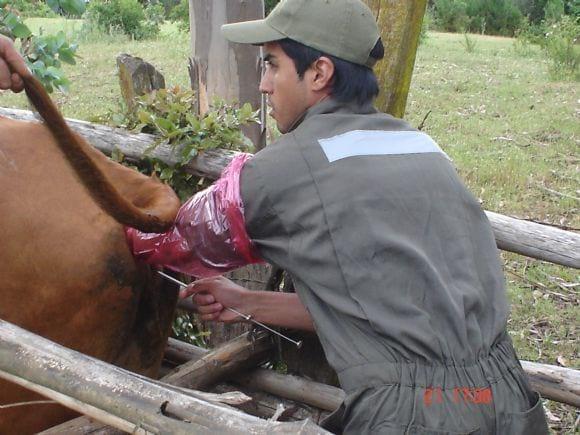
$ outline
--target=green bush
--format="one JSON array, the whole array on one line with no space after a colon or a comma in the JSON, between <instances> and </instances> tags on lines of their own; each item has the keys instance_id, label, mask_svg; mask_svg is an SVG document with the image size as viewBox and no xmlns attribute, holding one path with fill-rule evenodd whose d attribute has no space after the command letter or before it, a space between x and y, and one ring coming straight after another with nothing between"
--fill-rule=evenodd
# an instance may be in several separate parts
<instances>
[{"instance_id":1,"label":"green bush","mask_svg":"<svg viewBox=\"0 0 580 435\"><path fill-rule=\"evenodd\" d=\"M458 32L468 31L488 34L513 35L521 23L523 16L513 0L434 0L432 10L435 22L438 28L445 31Z\"/></svg>"},{"instance_id":2,"label":"green bush","mask_svg":"<svg viewBox=\"0 0 580 435\"><path fill-rule=\"evenodd\" d=\"M164 15L166 19L169 19L171 12L176 6L180 4L180 0L157 0L157 3L162 5L162 6L164 10Z\"/></svg>"},{"instance_id":3,"label":"green bush","mask_svg":"<svg viewBox=\"0 0 580 435\"><path fill-rule=\"evenodd\" d=\"M210 106L210 110L202 116L196 115L196 102L194 90L177 87L161 89L137 98L135 108L123 114L112 115L111 119L117 126L129 128L135 131L157 134L160 138L146 153L148 153L161 143L172 145L179 162L174 166L169 166L159 161L153 162L153 170L159 174L159 178L171 185L183 201L191 195L197 187L191 180L192 175L185 172L185 167L200 151L218 148L242 151L251 151L254 145L241 131L241 126L259 121L258 112L254 112L249 102L239 107L217 100Z\"/></svg>"},{"instance_id":4,"label":"green bush","mask_svg":"<svg viewBox=\"0 0 580 435\"><path fill-rule=\"evenodd\" d=\"M78 46L67 41L64 32L60 31L54 35L39 35L30 39L27 44L24 44L26 57L31 70L39 79L44 85L48 92L52 92L55 87L62 92L66 92L71 84L61 69L62 63L75 64L76 53Z\"/></svg>"},{"instance_id":5,"label":"green bush","mask_svg":"<svg viewBox=\"0 0 580 435\"><path fill-rule=\"evenodd\" d=\"M554 79L570 79L580 81L580 22L578 18L567 16L563 16L561 20L552 24L547 27L547 31L542 42L542 47L548 56L552 63L550 71Z\"/></svg>"},{"instance_id":6,"label":"green bush","mask_svg":"<svg viewBox=\"0 0 580 435\"><path fill-rule=\"evenodd\" d=\"M179 4L172 8L172 9L168 16L168 19L173 22L176 22L180 31L189 31L189 5L188 0L181 0Z\"/></svg>"},{"instance_id":7,"label":"green bush","mask_svg":"<svg viewBox=\"0 0 580 435\"><path fill-rule=\"evenodd\" d=\"M148 19L144 7L136 0L93 0L90 4L86 15L86 19L90 28L97 28L106 33L110 33L121 32L137 40L153 37L159 33L159 23ZM155 9L152 9L153 16Z\"/></svg>"},{"instance_id":8,"label":"green bush","mask_svg":"<svg viewBox=\"0 0 580 435\"><path fill-rule=\"evenodd\" d=\"M533 48L541 45L545 33L543 25L532 25L528 19L523 19L522 23L515 33L514 49L517 54L524 57L528 57L536 53L538 50Z\"/></svg>"},{"instance_id":9,"label":"green bush","mask_svg":"<svg viewBox=\"0 0 580 435\"><path fill-rule=\"evenodd\" d=\"M524 17L526 17L532 26L540 24L544 18L544 11L545 5L547 0L514 0L516 5Z\"/></svg>"},{"instance_id":10,"label":"green bush","mask_svg":"<svg viewBox=\"0 0 580 435\"><path fill-rule=\"evenodd\" d=\"M265 3L265 9L266 15L278 4L280 0L265 0L264 5Z\"/></svg>"},{"instance_id":11,"label":"green bush","mask_svg":"<svg viewBox=\"0 0 580 435\"><path fill-rule=\"evenodd\" d=\"M565 13L574 17L579 18L580 18L580 0L569 0L566 2L565 9Z\"/></svg>"},{"instance_id":12,"label":"green bush","mask_svg":"<svg viewBox=\"0 0 580 435\"><path fill-rule=\"evenodd\" d=\"M452 32L457 32L464 31L468 23L467 8L466 2L463 0L435 0L433 4L432 14L437 27L442 30Z\"/></svg>"},{"instance_id":13,"label":"green bush","mask_svg":"<svg viewBox=\"0 0 580 435\"><path fill-rule=\"evenodd\" d=\"M68 89L69 82L61 68L62 63L75 64L77 44L69 42L62 30L53 35L33 34L32 32L8 2L8 0L0 0L0 34L4 35L15 41L20 41L20 51L33 74L42 82L49 93L56 88L63 92Z\"/></svg>"},{"instance_id":14,"label":"green bush","mask_svg":"<svg viewBox=\"0 0 580 435\"><path fill-rule=\"evenodd\" d=\"M563 0L547 0L544 9L544 20L548 22L556 22L561 19L565 12L565 6Z\"/></svg>"},{"instance_id":15,"label":"green bush","mask_svg":"<svg viewBox=\"0 0 580 435\"><path fill-rule=\"evenodd\" d=\"M469 16L469 30L473 32L498 35L506 35L513 36L521 24L523 18L521 12L511 0L467 0L466 14Z\"/></svg>"},{"instance_id":16,"label":"green bush","mask_svg":"<svg viewBox=\"0 0 580 435\"><path fill-rule=\"evenodd\" d=\"M12 11L17 12L20 16L25 17L56 17L57 15L44 1L36 0L13 0L11 3L11 7Z\"/></svg>"},{"instance_id":17,"label":"green bush","mask_svg":"<svg viewBox=\"0 0 580 435\"><path fill-rule=\"evenodd\" d=\"M477 41L467 33L464 33L464 40L461 44L465 49L467 53L474 53L476 49L477 45Z\"/></svg>"},{"instance_id":18,"label":"green bush","mask_svg":"<svg viewBox=\"0 0 580 435\"><path fill-rule=\"evenodd\" d=\"M156 4L150 3L145 9L145 16L148 22L156 24L158 26L162 24L165 20L165 9L161 4L157 3Z\"/></svg>"}]
</instances>

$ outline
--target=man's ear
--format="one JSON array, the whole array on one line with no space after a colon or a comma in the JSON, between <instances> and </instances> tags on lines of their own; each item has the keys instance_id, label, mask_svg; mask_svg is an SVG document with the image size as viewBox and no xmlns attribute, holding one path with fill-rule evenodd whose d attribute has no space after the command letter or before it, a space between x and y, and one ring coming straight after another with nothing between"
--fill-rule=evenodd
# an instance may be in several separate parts
<instances>
[{"instance_id":1,"label":"man's ear","mask_svg":"<svg viewBox=\"0 0 580 435\"><path fill-rule=\"evenodd\" d=\"M330 58L323 56L315 61L311 66L312 73L311 77L312 89L315 91L321 91L331 87L333 81L335 68L333 63Z\"/></svg>"}]
</instances>

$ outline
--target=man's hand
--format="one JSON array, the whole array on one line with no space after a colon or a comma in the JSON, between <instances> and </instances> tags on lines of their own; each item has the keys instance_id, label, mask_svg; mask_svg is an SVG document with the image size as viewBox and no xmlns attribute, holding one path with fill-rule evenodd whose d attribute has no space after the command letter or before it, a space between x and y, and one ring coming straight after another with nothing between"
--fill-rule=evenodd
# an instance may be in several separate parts
<instances>
[{"instance_id":1,"label":"man's hand","mask_svg":"<svg viewBox=\"0 0 580 435\"><path fill-rule=\"evenodd\" d=\"M224 308L231 307L245 314L244 307L244 295L250 291L221 276L209 278L201 279L194 282L180 292L180 298L185 298L193 295L193 301L202 320L207 321L217 321L229 323L243 320L240 316Z\"/></svg>"},{"instance_id":2,"label":"man's hand","mask_svg":"<svg viewBox=\"0 0 580 435\"><path fill-rule=\"evenodd\" d=\"M24 85L22 78L31 76L31 72L29 71L23 58L17 51L12 41L8 38L0 34L0 90L6 90L10 89L16 92L22 91Z\"/></svg>"},{"instance_id":3,"label":"man's hand","mask_svg":"<svg viewBox=\"0 0 580 435\"><path fill-rule=\"evenodd\" d=\"M311 316L299 299L297 294L272 291L250 291L221 276L197 280L180 292L180 297L185 298L193 295L193 301L203 321L219 321L229 323L243 321L241 317L225 308L232 308L246 315L250 315L254 319L265 324L287 328L314 331L314 326Z\"/></svg>"}]
</instances>

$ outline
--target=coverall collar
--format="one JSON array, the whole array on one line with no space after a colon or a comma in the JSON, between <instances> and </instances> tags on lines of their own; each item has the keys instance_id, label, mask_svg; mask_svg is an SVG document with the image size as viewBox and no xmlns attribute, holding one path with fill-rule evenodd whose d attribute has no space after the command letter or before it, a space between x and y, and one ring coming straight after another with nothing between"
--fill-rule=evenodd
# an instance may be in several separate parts
<instances>
[{"instance_id":1,"label":"coverall collar","mask_svg":"<svg viewBox=\"0 0 580 435\"><path fill-rule=\"evenodd\" d=\"M369 102L361 105L354 101L346 103L340 102L330 96L328 96L309 108L299 117L296 120L287 133L291 132L294 130L306 120L311 117L317 115L329 113L344 113L367 114L377 113L377 110L373 107L372 102Z\"/></svg>"}]
</instances>

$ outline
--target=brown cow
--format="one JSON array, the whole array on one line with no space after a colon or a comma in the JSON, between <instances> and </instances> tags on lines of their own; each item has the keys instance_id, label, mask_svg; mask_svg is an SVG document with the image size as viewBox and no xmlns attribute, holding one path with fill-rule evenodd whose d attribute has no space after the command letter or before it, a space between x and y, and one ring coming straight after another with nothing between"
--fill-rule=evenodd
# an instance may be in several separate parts
<instances>
[{"instance_id":1,"label":"brown cow","mask_svg":"<svg viewBox=\"0 0 580 435\"><path fill-rule=\"evenodd\" d=\"M45 120L47 125L0 119L0 318L13 323L76 350L150 376L158 370L169 329L177 296L175 288L165 288L144 265L136 264L126 242L122 224L141 228L145 231L160 231L171 225L179 206L179 200L167 186L112 162L70 131L44 91L36 81L26 78L26 92ZM22 405L0 408L0 434L21 434L37 432L73 417L74 413L55 404ZM0 406L44 399L15 385L0 381Z\"/></svg>"}]
</instances>

